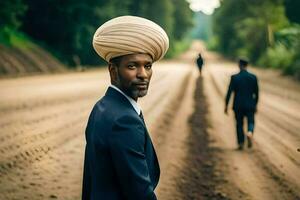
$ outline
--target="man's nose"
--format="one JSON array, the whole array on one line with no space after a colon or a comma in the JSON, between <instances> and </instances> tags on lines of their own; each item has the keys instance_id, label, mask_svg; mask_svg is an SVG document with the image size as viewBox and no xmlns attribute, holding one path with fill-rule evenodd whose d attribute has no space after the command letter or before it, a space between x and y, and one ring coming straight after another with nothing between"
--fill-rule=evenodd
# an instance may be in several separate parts
<instances>
[{"instance_id":1,"label":"man's nose","mask_svg":"<svg viewBox=\"0 0 300 200\"><path fill-rule=\"evenodd\" d=\"M147 78L148 76L148 74L144 66L142 66L138 68L137 77L140 78Z\"/></svg>"}]
</instances>

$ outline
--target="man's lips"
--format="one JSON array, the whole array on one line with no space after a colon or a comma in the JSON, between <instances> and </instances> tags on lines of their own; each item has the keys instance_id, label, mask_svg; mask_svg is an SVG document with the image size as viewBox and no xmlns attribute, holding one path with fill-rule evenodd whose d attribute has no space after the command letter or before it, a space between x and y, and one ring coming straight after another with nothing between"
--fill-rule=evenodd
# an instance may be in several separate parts
<instances>
[{"instance_id":1,"label":"man's lips","mask_svg":"<svg viewBox=\"0 0 300 200\"><path fill-rule=\"evenodd\" d=\"M147 89L148 85L148 83L146 82L142 82L144 83L135 83L134 85L139 89Z\"/></svg>"}]
</instances>

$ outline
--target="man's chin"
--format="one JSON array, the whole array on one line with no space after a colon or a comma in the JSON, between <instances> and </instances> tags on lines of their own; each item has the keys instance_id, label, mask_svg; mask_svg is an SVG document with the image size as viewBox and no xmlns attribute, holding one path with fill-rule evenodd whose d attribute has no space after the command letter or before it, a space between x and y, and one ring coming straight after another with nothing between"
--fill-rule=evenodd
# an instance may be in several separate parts
<instances>
[{"instance_id":1,"label":"man's chin","mask_svg":"<svg viewBox=\"0 0 300 200\"><path fill-rule=\"evenodd\" d=\"M146 96L148 91L147 89L143 90L138 90L135 94L135 96L139 98L142 97Z\"/></svg>"},{"instance_id":2,"label":"man's chin","mask_svg":"<svg viewBox=\"0 0 300 200\"><path fill-rule=\"evenodd\" d=\"M139 93L138 97L141 98L139 97L143 97L147 95L147 92L143 93Z\"/></svg>"}]
</instances>

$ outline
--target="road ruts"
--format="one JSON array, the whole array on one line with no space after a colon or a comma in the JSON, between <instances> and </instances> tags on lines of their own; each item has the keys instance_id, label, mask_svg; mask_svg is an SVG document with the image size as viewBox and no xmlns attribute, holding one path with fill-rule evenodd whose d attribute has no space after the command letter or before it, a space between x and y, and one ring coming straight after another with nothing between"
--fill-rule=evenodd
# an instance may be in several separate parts
<instances>
[{"instance_id":1,"label":"road ruts","mask_svg":"<svg viewBox=\"0 0 300 200\"><path fill-rule=\"evenodd\" d=\"M89 113L95 102L103 95L109 83L109 77L106 70L97 70L81 73L73 73L57 75L47 75L39 77L26 77L14 79L0 79L0 88L1 92L0 105L0 198L7 200L14 199L62 199L75 200L81 198L81 192L83 157L85 141L84 131ZM182 87L186 82L190 69L184 66L176 66L164 62L154 65L154 72L148 96L139 101L144 113L150 132L155 128L158 119L163 117L170 104L186 86ZM159 136L152 133L153 141L160 141Z\"/></svg>"}]
</instances>

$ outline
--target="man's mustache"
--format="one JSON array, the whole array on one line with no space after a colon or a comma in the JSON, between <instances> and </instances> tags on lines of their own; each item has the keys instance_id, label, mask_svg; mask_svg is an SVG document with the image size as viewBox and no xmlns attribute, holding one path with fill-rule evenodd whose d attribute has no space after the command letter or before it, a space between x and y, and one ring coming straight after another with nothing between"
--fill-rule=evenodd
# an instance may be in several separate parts
<instances>
[{"instance_id":1,"label":"man's mustache","mask_svg":"<svg viewBox=\"0 0 300 200\"><path fill-rule=\"evenodd\" d=\"M133 81L132 84L137 85L148 85L149 83L149 81Z\"/></svg>"}]
</instances>

